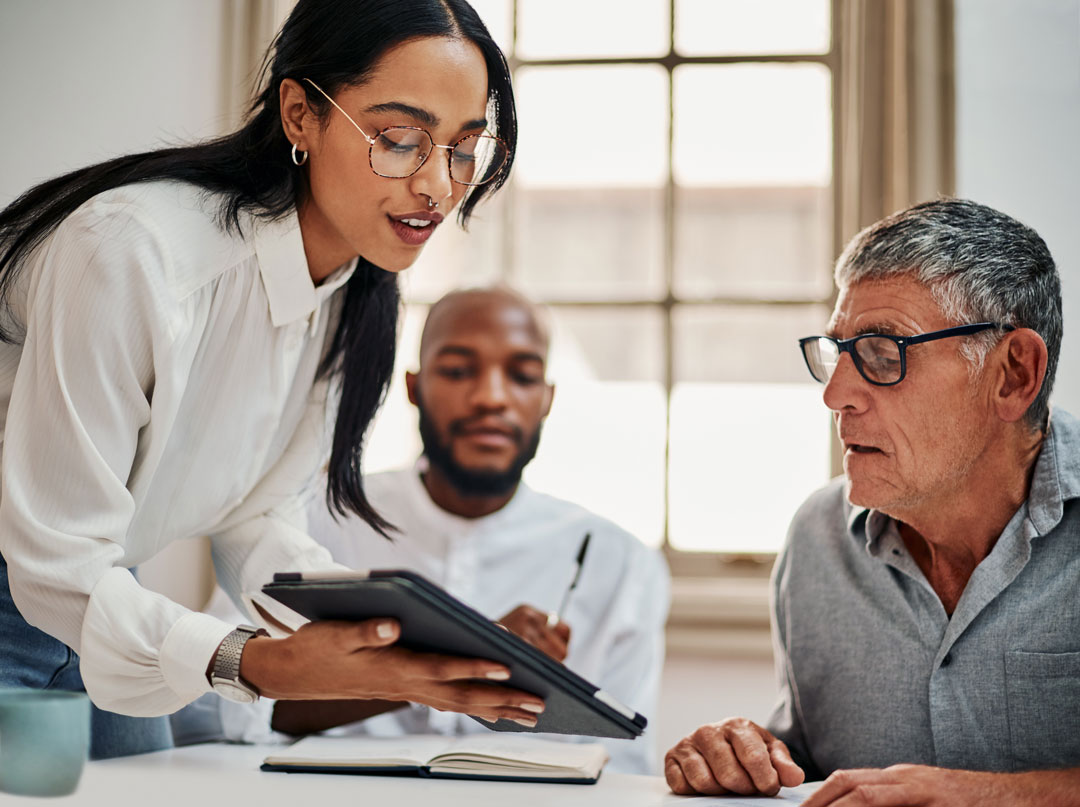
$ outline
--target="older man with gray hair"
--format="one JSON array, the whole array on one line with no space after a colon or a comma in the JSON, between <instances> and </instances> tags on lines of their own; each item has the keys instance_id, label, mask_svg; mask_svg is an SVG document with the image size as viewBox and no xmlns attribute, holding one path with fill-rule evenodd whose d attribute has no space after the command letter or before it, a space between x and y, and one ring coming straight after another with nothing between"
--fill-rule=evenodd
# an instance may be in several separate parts
<instances>
[{"instance_id":1,"label":"older man with gray hair","mask_svg":"<svg viewBox=\"0 0 1080 807\"><path fill-rule=\"evenodd\" d=\"M773 793L807 779L829 778L805 805L1079 805L1080 796L1080 422L1048 404L1062 336L1060 280L1046 244L1034 231L1000 212L969 201L947 199L917 205L869 227L854 238L837 262L836 279L839 295L826 335L799 340L808 369L823 387L844 452L844 476L810 497L795 516L773 576L773 624L781 698L765 728L739 717L704 726L668 751L664 772L675 793Z\"/></svg>"}]
</instances>

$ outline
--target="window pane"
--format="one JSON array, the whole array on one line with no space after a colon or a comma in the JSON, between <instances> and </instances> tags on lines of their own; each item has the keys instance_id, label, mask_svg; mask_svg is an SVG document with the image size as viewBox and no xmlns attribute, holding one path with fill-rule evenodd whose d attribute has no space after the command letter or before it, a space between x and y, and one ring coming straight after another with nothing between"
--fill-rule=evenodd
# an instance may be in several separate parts
<instances>
[{"instance_id":1,"label":"window pane","mask_svg":"<svg viewBox=\"0 0 1080 807\"><path fill-rule=\"evenodd\" d=\"M675 0L675 50L683 55L741 55L771 53L827 53L830 46L830 17L828 0Z\"/></svg>"},{"instance_id":2,"label":"window pane","mask_svg":"<svg viewBox=\"0 0 1080 807\"><path fill-rule=\"evenodd\" d=\"M385 401L375 417L363 455L363 473L368 474L411 467L423 450L418 431L418 420L416 409L408 401L404 378L406 370L417 370L418 364L420 335L428 312L428 306L410 304L405 307L392 381Z\"/></svg>"},{"instance_id":3,"label":"window pane","mask_svg":"<svg viewBox=\"0 0 1080 807\"><path fill-rule=\"evenodd\" d=\"M656 547L662 539L663 521L665 403L661 378L663 317L658 309L638 308L593 310L555 309L553 313L554 334L548 375L556 386L553 406L536 459L525 471L525 480L538 489L573 501L618 523L648 544Z\"/></svg>"},{"instance_id":4,"label":"window pane","mask_svg":"<svg viewBox=\"0 0 1080 807\"><path fill-rule=\"evenodd\" d=\"M674 120L673 166L677 183L684 186L827 187L831 180L831 107L830 70L820 64L755 64L710 66L691 65L678 68L674 74Z\"/></svg>"},{"instance_id":5,"label":"window pane","mask_svg":"<svg viewBox=\"0 0 1080 807\"><path fill-rule=\"evenodd\" d=\"M505 223L505 214L509 193L503 189L493 197L485 199L474 210L467 233L457 224L456 213L443 222L424 247L417 261L402 273L399 280L404 299L411 301L433 302L450 290L464 286L485 285L499 279L503 264L502 253Z\"/></svg>"},{"instance_id":6,"label":"window pane","mask_svg":"<svg viewBox=\"0 0 1080 807\"><path fill-rule=\"evenodd\" d=\"M664 292L663 261L663 191L659 189L641 189L610 191L595 189L534 189L517 191L516 236L514 246L515 281L530 295L547 300L603 300L662 299Z\"/></svg>"},{"instance_id":7,"label":"window pane","mask_svg":"<svg viewBox=\"0 0 1080 807\"><path fill-rule=\"evenodd\" d=\"M798 347L798 339L804 336L822 333L828 321L829 310L823 305L789 306L683 306L676 307L673 318L675 381L704 382L805 383L811 380Z\"/></svg>"},{"instance_id":8,"label":"window pane","mask_svg":"<svg viewBox=\"0 0 1080 807\"><path fill-rule=\"evenodd\" d=\"M668 86L665 69L655 65L630 65L589 67L523 68L516 73L515 84L520 132L514 171L517 182L527 187L663 187L666 175L666 162Z\"/></svg>"},{"instance_id":9,"label":"window pane","mask_svg":"<svg viewBox=\"0 0 1080 807\"><path fill-rule=\"evenodd\" d=\"M663 294L663 189L666 175L667 129L665 122L668 96L666 74L659 66L527 68L519 71L517 86L521 135L515 169L516 197L514 249L515 279L529 292L547 300L660 298Z\"/></svg>"},{"instance_id":10,"label":"window pane","mask_svg":"<svg viewBox=\"0 0 1080 807\"><path fill-rule=\"evenodd\" d=\"M552 373L557 372L561 384L578 379L608 381L637 381L660 382L663 378L664 357L663 342L663 313L661 307L554 307L550 308L556 349L551 360Z\"/></svg>"},{"instance_id":11,"label":"window pane","mask_svg":"<svg viewBox=\"0 0 1080 807\"><path fill-rule=\"evenodd\" d=\"M764 299L825 299L832 290L830 267L832 218L831 194L828 188L793 187L785 188L677 188L675 192L674 294L681 300L725 296Z\"/></svg>"},{"instance_id":12,"label":"window pane","mask_svg":"<svg viewBox=\"0 0 1080 807\"><path fill-rule=\"evenodd\" d=\"M819 64L688 66L675 71L673 167L676 179L673 290L678 297L745 296L773 299L824 299L830 292L829 263L831 252L831 134L829 70Z\"/></svg>"},{"instance_id":13,"label":"window pane","mask_svg":"<svg viewBox=\"0 0 1080 807\"><path fill-rule=\"evenodd\" d=\"M822 331L829 317L826 306L679 306L673 317L676 384L672 392L669 495L669 538L674 549L736 553L775 551L784 537L789 519L804 497L827 481L829 470L829 415L821 400L822 387L810 379L797 345L797 338Z\"/></svg>"},{"instance_id":14,"label":"window pane","mask_svg":"<svg viewBox=\"0 0 1080 807\"><path fill-rule=\"evenodd\" d=\"M820 384L679 383L672 392L669 497L669 540L676 550L734 553L776 552L783 542L791 518L804 499L827 481L829 474L829 414L821 399Z\"/></svg>"},{"instance_id":15,"label":"window pane","mask_svg":"<svg viewBox=\"0 0 1080 807\"><path fill-rule=\"evenodd\" d=\"M517 57L528 59L624 56L659 56L669 51L669 0L634 0L632 13L627 13L627 0L519 0Z\"/></svg>"}]
</instances>

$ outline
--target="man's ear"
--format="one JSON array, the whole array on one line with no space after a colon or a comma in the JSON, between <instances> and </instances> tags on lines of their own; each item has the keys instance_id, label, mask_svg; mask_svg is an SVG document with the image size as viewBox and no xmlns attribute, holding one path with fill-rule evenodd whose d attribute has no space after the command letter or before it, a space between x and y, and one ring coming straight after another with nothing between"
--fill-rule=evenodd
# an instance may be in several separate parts
<instances>
[{"instance_id":1,"label":"man's ear","mask_svg":"<svg viewBox=\"0 0 1080 807\"><path fill-rule=\"evenodd\" d=\"M554 384L546 383L545 399L543 404L541 418L544 419L549 415L551 408L555 391L555 387Z\"/></svg>"},{"instance_id":2,"label":"man's ear","mask_svg":"<svg viewBox=\"0 0 1080 807\"><path fill-rule=\"evenodd\" d=\"M405 381L408 398L411 404L418 407L418 391L419 377L417 373L411 372L406 372Z\"/></svg>"},{"instance_id":3,"label":"man's ear","mask_svg":"<svg viewBox=\"0 0 1080 807\"><path fill-rule=\"evenodd\" d=\"M1026 328L1020 328L1006 334L992 355L999 364L998 383L993 391L995 408L1000 418L1005 422L1016 422L1022 418L1042 388L1047 368L1048 352L1044 341L1036 331Z\"/></svg>"},{"instance_id":4,"label":"man's ear","mask_svg":"<svg viewBox=\"0 0 1080 807\"><path fill-rule=\"evenodd\" d=\"M317 127L318 122L307 102L307 96L301 84L296 79L283 79L279 89L279 101L282 126L287 139L301 151L308 151L311 146L310 140L313 132Z\"/></svg>"}]
</instances>

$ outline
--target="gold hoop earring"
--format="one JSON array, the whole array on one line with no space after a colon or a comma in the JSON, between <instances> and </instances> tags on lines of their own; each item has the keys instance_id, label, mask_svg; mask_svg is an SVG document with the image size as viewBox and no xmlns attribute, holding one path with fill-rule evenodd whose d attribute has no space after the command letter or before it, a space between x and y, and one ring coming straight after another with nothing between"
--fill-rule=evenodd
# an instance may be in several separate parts
<instances>
[{"instance_id":1,"label":"gold hoop earring","mask_svg":"<svg viewBox=\"0 0 1080 807\"><path fill-rule=\"evenodd\" d=\"M298 151L298 147L297 144L293 144L291 154L293 163L298 166L301 166L305 164L308 158L308 151ZM298 153L303 156L298 157Z\"/></svg>"}]
</instances>

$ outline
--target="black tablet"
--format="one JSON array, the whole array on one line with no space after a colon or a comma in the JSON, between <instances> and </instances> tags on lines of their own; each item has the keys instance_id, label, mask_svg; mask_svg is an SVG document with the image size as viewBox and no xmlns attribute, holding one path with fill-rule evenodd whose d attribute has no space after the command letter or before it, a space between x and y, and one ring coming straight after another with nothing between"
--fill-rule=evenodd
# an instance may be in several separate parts
<instances>
[{"instance_id":1,"label":"black tablet","mask_svg":"<svg viewBox=\"0 0 1080 807\"><path fill-rule=\"evenodd\" d=\"M483 725L498 731L539 732L633 739L641 734L648 720L514 634L507 631L416 572L392 569L345 573L279 573L262 591L309 620L364 620L388 616L400 621L402 632L398 644L409 649L492 660L506 665L512 673L508 685L543 698L547 706L532 729L504 718L493 724L474 717Z\"/></svg>"}]
</instances>

